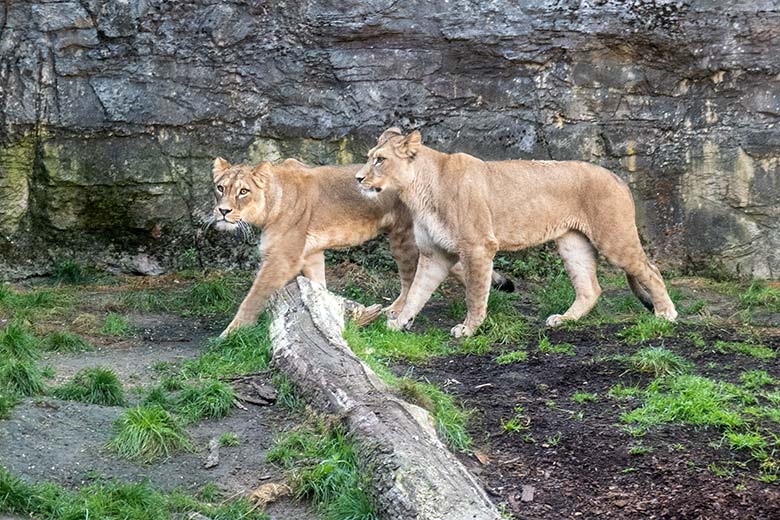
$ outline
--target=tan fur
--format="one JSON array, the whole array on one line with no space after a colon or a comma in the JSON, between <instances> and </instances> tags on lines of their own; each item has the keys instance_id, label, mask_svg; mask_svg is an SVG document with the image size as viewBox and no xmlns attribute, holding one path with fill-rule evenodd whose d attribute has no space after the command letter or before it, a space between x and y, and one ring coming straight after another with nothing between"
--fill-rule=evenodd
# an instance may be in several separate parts
<instances>
[{"instance_id":1,"label":"tan fur","mask_svg":"<svg viewBox=\"0 0 780 520\"><path fill-rule=\"evenodd\" d=\"M216 199L214 217L217 229L235 229L242 221L262 229L260 250L263 261L255 281L223 335L240 326L254 323L270 295L299 273L325 286L324 250L357 245L384 232L388 233L391 250L398 264L401 281L401 293L387 310L388 316L394 319L402 309L417 266L418 252L413 236L411 214L395 194L388 193L365 197L354 177L361 165L310 167L291 158L278 165L263 163L255 167L244 165L231 165L222 158L216 158L213 170ZM454 275L461 274L456 267Z\"/></svg>"},{"instance_id":2,"label":"tan fur","mask_svg":"<svg viewBox=\"0 0 780 520\"><path fill-rule=\"evenodd\" d=\"M493 257L498 250L518 250L555 240L576 292L576 300L563 315L551 315L546 324L553 326L582 317L591 310L601 292L596 275L597 251L626 272L632 288L646 304L649 297L657 315L673 320L678 316L658 270L648 259L641 246L634 218L634 205L628 186L616 175L596 165L571 161L508 161L486 162L466 154L445 154L422 145L420 133L415 131L405 136L395 128L381 135L377 146L369 152L367 163L356 175L366 193L397 193L413 214L415 236L420 252L418 269L403 310L397 319L387 322L391 328L408 328L452 265L459 261L463 266L467 296L468 313L464 323L452 328L455 337L472 335L485 318Z\"/></svg>"}]
</instances>

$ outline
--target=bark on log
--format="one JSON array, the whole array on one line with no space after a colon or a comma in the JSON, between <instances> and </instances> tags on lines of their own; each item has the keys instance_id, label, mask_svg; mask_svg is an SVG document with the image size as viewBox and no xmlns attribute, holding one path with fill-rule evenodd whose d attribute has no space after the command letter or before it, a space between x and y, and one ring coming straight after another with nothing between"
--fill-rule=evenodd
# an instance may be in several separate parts
<instances>
[{"instance_id":1,"label":"bark on log","mask_svg":"<svg viewBox=\"0 0 780 520\"><path fill-rule=\"evenodd\" d=\"M273 364L291 378L321 410L343 417L348 429L358 441L361 461L371 474L371 494L382 518L390 520L500 520L500 514L490 501L479 483L439 440L432 419L425 410L394 396L388 386L365 364L353 354L343 338L345 302L302 276L279 291L271 304L272 321L271 328Z\"/></svg>"}]
</instances>

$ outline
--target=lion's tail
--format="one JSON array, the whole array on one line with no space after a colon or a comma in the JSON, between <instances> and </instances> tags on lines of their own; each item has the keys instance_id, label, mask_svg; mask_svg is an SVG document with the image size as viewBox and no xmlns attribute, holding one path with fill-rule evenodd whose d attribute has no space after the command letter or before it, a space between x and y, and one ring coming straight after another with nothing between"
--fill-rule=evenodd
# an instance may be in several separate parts
<instances>
[{"instance_id":1,"label":"lion's tail","mask_svg":"<svg viewBox=\"0 0 780 520\"><path fill-rule=\"evenodd\" d=\"M652 312L654 311L654 306L652 300L648 291L634 276L628 274L626 275L628 284L634 294L647 309Z\"/></svg>"},{"instance_id":2,"label":"lion's tail","mask_svg":"<svg viewBox=\"0 0 780 520\"><path fill-rule=\"evenodd\" d=\"M506 276L494 270L491 277L493 289L494 288L501 291L510 293L514 291L515 289L514 283Z\"/></svg>"}]
</instances>

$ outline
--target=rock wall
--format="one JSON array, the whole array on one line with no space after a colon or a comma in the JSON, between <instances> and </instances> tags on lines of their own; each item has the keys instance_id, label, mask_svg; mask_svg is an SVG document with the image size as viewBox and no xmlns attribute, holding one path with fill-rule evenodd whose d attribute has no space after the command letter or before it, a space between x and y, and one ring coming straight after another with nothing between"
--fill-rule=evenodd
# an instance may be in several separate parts
<instances>
[{"instance_id":1,"label":"rock wall","mask_svg":"<svg viewBox=\"0 0 780 520\"><path fill-rule=\"evenodd\" d=\"M396 0L340 1L179 0L5 0L0 3L0 275L10 277L47 271L55 258L69 255L126 268L139 253L171 266L185 249L214 244L195 233L211 202L209 164L216 154L235 160L277 160L291 155L314 163L359 161L382 130L391 125L422 129L426 143L446 151L465 151L487 159L516 158L584 159L612 169L632 184L644 240L660 264L700 268L719 267L759 277L780 277L780 97L780 3L771 1L560 0L400 2Z\"/></svg>"}]
</instances>

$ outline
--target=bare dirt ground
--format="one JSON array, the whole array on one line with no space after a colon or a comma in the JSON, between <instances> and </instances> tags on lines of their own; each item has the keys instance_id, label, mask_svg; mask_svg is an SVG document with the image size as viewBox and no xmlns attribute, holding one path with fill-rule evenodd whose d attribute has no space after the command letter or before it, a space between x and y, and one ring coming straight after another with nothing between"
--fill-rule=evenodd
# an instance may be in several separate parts
<instances>
[{"instance_id":1,"label":"bare dirt ground","mask_svg":"<svg viewBox=\"0 0 780 520\"><path fill-rule=\"evenodd\" d=\"M763 360L695 345L692 338L700 336L708 346L718 341L747 341L759 334L762 344L780 355L777 313L756 312L750 325L738 322L739 307L734 299L710 289L699 280L677 280L674 284L689 300L703 300L705 306L694 315L684 316L674 335L629 346L618 334L627 324L601 324L580 328L545 330L537 320L536 328L546 334L552 344L570 343L575 355L539 352L535 335L527 342L528 360L503 366L496 363L497 354L517 348L515 344L485 355L456 355L441 357L419 365L401 363L393 368L397 374L435 383L460 399L463 406L474 411L470 429L476 445L475 455L462 454L462 459L482 480L490 495L517 519L600 518L643 519L780 519L780 486L758 481L758 463L742 452L729 449L721 430L673 423L652 428L641 437L633 436L621 424L620 415L639 406L638 401L615 401L607 396L616 383L646 387L651 377L630 372L619 358L633 353L640 347L662 346L694 362L693 373L736 384L744 371L763 369L777 382L780 378L778 359ZM447 330L457 322L448 315L446 302L431 302L417 330L433 326ZM512 417L518 404L523 408L522 432L507 431L502 425ZM592 401L577 403L573 398L580 391L597 396ZM767 423L768 431L780 432L780 423ZM523 300L517 306L529 311L534 305ZM627 294L626 290L613 290L606 298Z\"/></svg>"},{"instance_id":2,"label":"bare dirt ground","mask_svg":"<svg viewBox=\"0 0 780 520\"><path fill-rule=\"evenodd\" d=\"M246 406L247 410L235 408L224 418L199 421L185 428L194 449L190 452L179 452L160 462L143 464L123 460L105 447L114 432L114 422L126 408L101 406L41 396L24 399L11 413L10 419L0 420L0 465L20 477L34 482L51 481L73 489L100 478L134 482L146 480L162 490L182 489L194 494L207 485L215 484L225 498L248 494L264 483L285 481L281 470L265 462L265 455L277 435L295 426L299 418L276 406ZM84 367L107 367L113 369L121 380L131 405L137 404L144 391L161 380L165 370L174 370L186 361L197 358L207 347L209 340L220 333L226 317L185 317L165 312L126 312L131 331L127 336L113 337L102 335L97 329L85 330L79 323L79 316L94 316L99 324L108 310L122 312L117 303L131 288L119 284L111 287L70 289L76 296L72 309L40 318L35 325L38 330L78 329L95 346L94 350L72 353L44 353L40 364L54 369L53 378L47 383L52 386L63 383ZM310 520L318 518L305 502L284 499L268 507L268 512L273 520ZM204 469L208 441L226 432L234 432L240 440L240 445L220 448L219 466L211 469ZM258 381L268 383L269 376L257 375ZM163 290L168 281L160 280Z\"/></svg>"}]
</instances>

